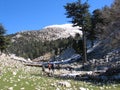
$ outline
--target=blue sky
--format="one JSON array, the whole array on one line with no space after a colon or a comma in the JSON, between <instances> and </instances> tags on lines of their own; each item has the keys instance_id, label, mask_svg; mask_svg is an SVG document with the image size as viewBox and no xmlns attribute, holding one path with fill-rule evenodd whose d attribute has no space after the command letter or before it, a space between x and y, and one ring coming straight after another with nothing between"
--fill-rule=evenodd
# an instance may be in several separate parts
<instances>
[{"instance_id":1,"label":"blue sky","mask_svg":"<svg viewBox=\"0 0 120 90\"><path fill-rule=\"evenodd\" d=\"M0 0L0 24L1 22L7 31L7 34L10 34L22 31L31 30L37 30L41 29L46 26L50 25L59 24L64 24L69 23L69 20L71 19L67 19L65 15L65 10L63 6L67 4L66 3L77 1L78 0ZM113 3L114 0L89 0L90 8L90 10L91 12L97 8L99 8L99 9L106 5L109 6ZM86 0L82 0L83 2Z\"/></svg>"}]
</instances>

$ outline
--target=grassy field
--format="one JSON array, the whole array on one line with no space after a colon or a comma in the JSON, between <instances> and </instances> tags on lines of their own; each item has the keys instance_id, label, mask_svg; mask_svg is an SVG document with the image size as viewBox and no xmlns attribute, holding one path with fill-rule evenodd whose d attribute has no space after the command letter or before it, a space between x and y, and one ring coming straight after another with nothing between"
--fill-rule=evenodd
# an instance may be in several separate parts
<instances>
[{"instance_id":1,"label":"grassy field","mask_svg":"<svg viewBox=\"0 0 120 90\"><path fill-rule=\"evenodd\" d=\"M119 90L120 88L120 84L109 84L103 85L105 84L101 85L100 83L94 84L89 82L85 82L72 80L63 80L58 78L50 77L49 77L42 75L40 68L36 68L32 67L31 68L29 72L25 72L22 70L17 70L13 68L6 68L5 67L4 72L0 77L0 90L80 90L80 88L86 88L86 90ZM66 81L70 83L71 85L70 87L66 87L64 86L58 85L58 82L63 82L61 81Z\"/></svg>"},{"instance_id":2,"label":"grassy field","mask_svg":"<svg viewBox=\"0 0 120 90\"><path fill-rule=\"evenodd\" d=\"M31 67L22 65L22 63L16 62L18 64L15 64L10 62L6 63L8 64L1 62L3 60L0 60L0 73L1 71L0 78L0 90L120 90L120 84L114 84L116 83L109 84L93 83L81 81L68 79L65 80L63 79L53 77L49 77L43 74L42 73L41 68L39 67ZM66 82L70 83L70 86L68 87L61 85L57 84L60 82Z\"/></svg>"}]
</instances>

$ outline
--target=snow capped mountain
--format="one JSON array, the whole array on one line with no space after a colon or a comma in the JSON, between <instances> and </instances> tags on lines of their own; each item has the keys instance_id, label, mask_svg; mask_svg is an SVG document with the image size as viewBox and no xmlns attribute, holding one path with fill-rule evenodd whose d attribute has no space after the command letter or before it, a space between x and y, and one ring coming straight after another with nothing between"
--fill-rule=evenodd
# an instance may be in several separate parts
<instances>
[{"instance_id":1,"label":"snow capped mountain","mask_svg":"<svg viewBox=\"0 0 120 90\"><path fill-rule=\"evenodd\" d=\"M66 38L71 37L69 36L75 37L76 34L82 35L82 32L79 30L82 28L78 27L73 27L72 24L63 24L61 25L52 25L44 27L45 28L41 31L44 32L45 32L49 35L45 38L47 38L47 40L52 40L50 39L54 40L62 38Z\"/></svg>"},{"instance_id":2,"label":"snow capped mountain","mask_svg":"<svg viewBox=\"0 0 120 90\"><path fill-rule=\"evenodd\" d=\"M82 31L80 31L81 28L77 26L78 27L73 27L73 25L71 24L64 24L60 25L52 25L44 27L44 30L48 32L50 36L51 35L55 36L53 37L58 37L55 39L62 38L67 38L71 36L74 37L77 33L81 35L82 35ZM52 33L53 34L51 34L51 33Z\"/></svg>"},{"instance_id":3,"label":"snow capped mountain","mask_svg":"<svg viewBox=\"0 0 120 90\"><path fill-rule=\"evenodd\" d=\"M51 40L55 40L65 38L71 37L69 36L75 37L76 34L78 34L82 36L82 31L79 30L82 28L78 27L73 27L72 24L63 24L61 25L52 25L44 27L42 30L36 30L30 31L20 32L14 35L13 39L12 37L13 40L11 41L15 41L15 39L18 39L22 37L29 39L31 39L35 38L37 40L44 40L42 41L46 40L51 41Z\"/></svg>"}]
</instances>

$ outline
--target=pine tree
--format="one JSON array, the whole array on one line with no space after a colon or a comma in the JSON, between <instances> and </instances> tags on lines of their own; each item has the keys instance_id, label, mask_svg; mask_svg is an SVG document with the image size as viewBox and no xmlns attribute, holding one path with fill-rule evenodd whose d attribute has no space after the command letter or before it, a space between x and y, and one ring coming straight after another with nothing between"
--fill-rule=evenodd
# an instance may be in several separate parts
<instances>
[{"instance_id":1,"label":"pine tree","mask_svg":"<svg viewBox=\"0 0 120 90\"><path fill-rule=\"evenodd\" d=\"M90 25L90 14L88 8L89 10L89 6L87 2L86 2L82 4L81 1L81 0L76 1L78 2L69 3L68 2L66 6L65 6L67 18L72 18L71 22L72 22L74 26L77 26L82 27L83 39L83 59L85 63L87 60L87 55L86 48L87 50L86 43L86 37L87 31L90 27L91 23Z\"/></svg>"},{"instance_id":2,"label":"pine tree","mask_svg":"<svg viewBox=\"0 0 120 90\"><path fill-rule=\"evenodd\" d=\"M4 25L0 24L0 50L1 54L5 49L6 51L6 49L9 44L9 39L6 37L5 36L6 31L3 26Z\"/></svg>"}]
</instances>

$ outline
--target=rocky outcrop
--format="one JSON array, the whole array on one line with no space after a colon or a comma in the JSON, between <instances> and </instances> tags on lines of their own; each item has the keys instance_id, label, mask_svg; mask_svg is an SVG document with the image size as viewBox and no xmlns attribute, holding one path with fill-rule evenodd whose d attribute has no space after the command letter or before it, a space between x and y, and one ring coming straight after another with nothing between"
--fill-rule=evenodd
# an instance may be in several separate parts
<instances>
[{"instance_id":1,"label":"rocky outcrop","mask_svg":"<svg viewBox=\"0 0 120 90\"><path fill-rule=\"evenodd\" d=\"M101 58L97 58L99 57L91 59L87 62L84 64L84 66L85 68L91 70L89 69L93 69L96 70L94 69L99 70L104 70L112 67L117 66L120 64L120 48L116 48L118 49L115 49L110 52L105 54L104 52L104 56ZM94 53L92 51L91 55L92 54L100 56L99 55L95 53L99 53L100 55L99 51L100 53L100 49L98 52Z\"/></svg>"}]
</instances>

